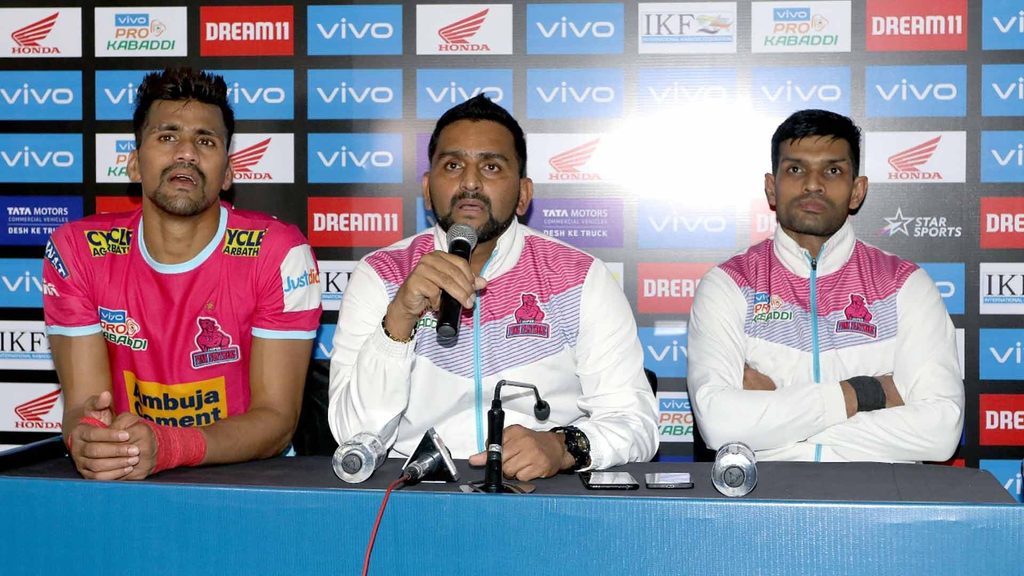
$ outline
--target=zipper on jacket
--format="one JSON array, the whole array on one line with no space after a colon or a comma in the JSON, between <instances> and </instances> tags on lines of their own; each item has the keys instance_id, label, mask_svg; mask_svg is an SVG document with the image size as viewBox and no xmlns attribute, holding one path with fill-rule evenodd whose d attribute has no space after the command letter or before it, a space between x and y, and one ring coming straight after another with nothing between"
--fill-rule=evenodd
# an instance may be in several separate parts
<instances>
[{"instance_id":1,"label":"zipper on jacket","mask_svg":"<svg viewBox=\"0 0 1024 576\"><path fill-rule=\"evenodd\" d=\"M819 341L818 334L818 315L816 277L816 269L817 263L816 258L810 258L810 264L811 268L810 277L810 290L812 347L813 375L814 383L820 383Z\"/></svg>"},{"instance_id":2,"label":"zipper on jacket","mask_svg":"<svg viewBox=\"0 0 1024 576\"><path fill-rule=\"evenodd\" d=\"M485 415L483 407L482 370L480 348L480 311L482 299L482 295L478 293L473 308L473 356L475 391L476 433L478 452L484 452L486 439L484 435L485 425L484 419ZM490 261L495 256L493 251L491 255L487 260L481 270L480 276L483 276L487 269Z\"/></svg>"}]
</instances>

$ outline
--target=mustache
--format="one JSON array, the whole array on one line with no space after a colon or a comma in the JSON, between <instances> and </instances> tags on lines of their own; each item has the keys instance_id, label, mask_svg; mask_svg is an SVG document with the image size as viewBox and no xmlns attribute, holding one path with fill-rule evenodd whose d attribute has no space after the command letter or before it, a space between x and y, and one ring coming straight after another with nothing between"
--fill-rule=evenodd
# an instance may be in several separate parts
<instances>
[{"instance_id":1,"label":"mustache","mask_svg":"<svg viewBox=\"0 0 1024 576\"><path fill-rule=\"evenodd\" d=\"M489 211L491 208L491 202L488 197L481 194L478 194L464 191L453 196L450 202L450 209L454 210L459 201L466 200L475 200L481 202Z\"/></svg>"},{"instance_id":2,"label":"mustache","mask_svg":"<svg viewBox=\"0 0 1024 576\"><path fill-rule=\"evenodd\" d=\"M178 162L164 169L161 174L161 180L165 180L169 175L172 172L180 169L194 171L196 174L200 185L205 185L206 175L199 167L194 164L186 162Z\"/></svg>"}]
</instances>

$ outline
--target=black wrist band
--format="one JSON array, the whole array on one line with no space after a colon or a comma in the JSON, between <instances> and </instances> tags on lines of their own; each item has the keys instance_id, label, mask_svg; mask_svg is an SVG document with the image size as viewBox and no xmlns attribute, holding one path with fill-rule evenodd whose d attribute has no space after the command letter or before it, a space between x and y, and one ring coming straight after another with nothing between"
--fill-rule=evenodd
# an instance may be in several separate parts
<instances>
[{"instance_id":1,"label":"black wrist band","mask_svg":"<svg viewBox=\"0 0 1024 576\"><path fill-rule=\"evenodd\" d=\"M858 404L858 412L863 412L886 408L886 397L882 386L879 380L873 377L867 376L857 376L846 379L855 392Z\"/></svg>"}]
</instances>

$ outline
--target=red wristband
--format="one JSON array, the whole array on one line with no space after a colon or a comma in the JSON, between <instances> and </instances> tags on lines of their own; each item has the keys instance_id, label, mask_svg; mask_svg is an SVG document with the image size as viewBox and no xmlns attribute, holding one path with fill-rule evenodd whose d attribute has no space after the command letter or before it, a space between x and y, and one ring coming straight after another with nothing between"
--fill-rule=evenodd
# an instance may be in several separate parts
<instances>
[{"instance_id":1,"label":"red wristband","mask_svg":"<svg viewBox=\"0 0 1024 576\"><path fill-rule=\"evenodd\" d=\"M159 425L148 420L142 420L154 433L157 445L156 457L157 461L152 473L182 466L196 466L200 464L206 455L206 443L205 438L200 430L194 427L172 427Z\"/></svg>"}]
</instances>

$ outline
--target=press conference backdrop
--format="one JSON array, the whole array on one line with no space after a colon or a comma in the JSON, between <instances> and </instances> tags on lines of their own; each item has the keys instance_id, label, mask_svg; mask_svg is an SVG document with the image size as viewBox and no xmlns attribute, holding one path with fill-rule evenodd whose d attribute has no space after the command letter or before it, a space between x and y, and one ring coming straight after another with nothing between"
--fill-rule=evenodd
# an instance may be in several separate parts
<instances>
[{"instance_id":1,"label":"press conference backdrop","mask_svg":"<svg viewBox=\"0 0 1024 576\"><path fill-rule=\"evenodd\" d=\"M710 267L772 232L776 222L763 197L763 174L770 169L770 136L778 122L794 110L817 106L853 116L865 128L862 170L871 180L870 194L853 223L860 238L920 263L933 276L956 326L967 394L964 439L952 463L989 469L1020 499L1020 459L1024 454L1024 259L1024 122L1024 11L1019 0L928 0L437 4L369 2L349 5L188 0L160 7L105 1L82 7L42 0L0 10L0 246L0 444L20 444L60 430L61 403L42 321L42 265L47 235L59 224L88 214L132 208L140 201L126 177L126 158L134 147L130 123L135 90L146 71L184 62L225 75L238 121L231 156L237 182L227 197L240 207L267 211L304 229L320 260L326 311L315 355L326 359L349 271L360 256L432 225L419 194L429 132L442 111L482 91L515 114L528 133L528 172L537 185L527 224L601 257L619 278L637 316L646 365L660 376L662 459L691 459L693 422L685 389L688 314L697 280Z\"/></svg>"}]
</instances>

